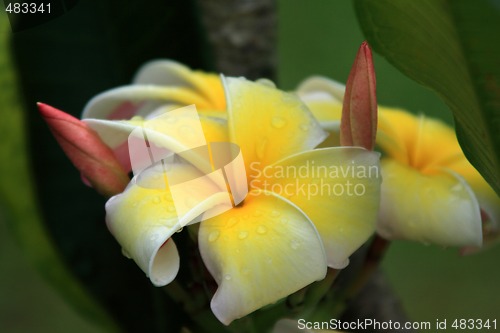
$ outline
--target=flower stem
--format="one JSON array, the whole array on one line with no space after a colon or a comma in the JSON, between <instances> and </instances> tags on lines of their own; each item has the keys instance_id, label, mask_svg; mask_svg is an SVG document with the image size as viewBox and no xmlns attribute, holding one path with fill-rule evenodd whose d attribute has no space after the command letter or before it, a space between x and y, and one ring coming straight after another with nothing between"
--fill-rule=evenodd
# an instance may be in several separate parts
<instances>
[{"instance_id":1,"label":"flower stem","mask_svg":"<svg viewBox=\"0 0 500 333\"><path fill-rule=\"evenodd\" d=\"M193 322L191 325L195 328L195 332L206 333L214 333L229 332L230 330L219 322L208 308L203 307L197 302L193 302L194 298L187 292L183 288L178 282L174 280L162 289L176 302L182 304L185 310Z\"/></svg>"}]
</instances>

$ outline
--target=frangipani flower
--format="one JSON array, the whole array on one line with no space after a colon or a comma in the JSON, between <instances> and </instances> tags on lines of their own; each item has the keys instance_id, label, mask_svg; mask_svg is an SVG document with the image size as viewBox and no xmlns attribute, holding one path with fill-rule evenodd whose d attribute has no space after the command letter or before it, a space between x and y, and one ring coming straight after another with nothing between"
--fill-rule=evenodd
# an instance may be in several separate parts
<instances>
[{"instance_id":1,"label":"frangipani flower","mask_svg":"<svg viewBox=\"0 0 500 333\"><path fill-rule=\"evenodd\" d=\"M200 112L200 120L207 142L232 142L240 147L247 171L249 194L241 204L222 214L201 222L198 233L200 253L206 266L219 286L211 302L212 311L225 325L263 306L274 302L325 276L327 267L342 268L347 265L349 256L370 237L374 229L379 200L379 184L378 172L367 174L378 168L378 154L361 148L349 147L314 149L327 136L305 105L295 96L278 90L268 84L253 83L244 79L226 78L224 85L227 108L227 121L222 117L213 117ZM166 285L176 276L179 266L179 258L174 242L170 237L183 225L189 224L183 216L177 216L168 188L160 190L160 186L141 186L136 176L124 192L110 199L106 206L108 226L127 254L134 259L156 285ZM189 217L204 214L220 204L218 195L209 196L189 213ZM158 128L158 135L164 135L162 147L173 151L183 142L175 142L168 132ZM105 125L125 133L124 124L130 128L138 125L139 120L127 121L108 121ZM193 195L204 197L204 192L213 193L214 184L207 183L193 190ZM154 182L154 173L141 174L143 183ZM196 175L197 167L193 165L184 172ZM101 105L106 105L106 95L102 95ZM297 170L308 170L297 178ZM362 191L354 194L356 184ZM311 187L319 191L312 194Z\"/></svg>"},{"instance_id":2,"label":"frangipani flower","mask_svg":"<svg viewBox=\"0 0 500 333\"><path fill-rule=\"evenodd\" d=\"M482 245L481 209L491 222L498 226L500 215L500 200L493 190L466 159L452 129L440 121L422 116L416 116L400 110L385 110L380 116L377 142L386 155L382 162L383 185L380 218L377 230L383 237L411 239L448 246Z\"/></svg>"},{"instance_id":3,"label":"frangipani flower","mask_svg":"<svg viewBox=\"0 0 500 333\"><path fill-rule=\"evenodd\" d=\"M376 231L385 238L414 240L446 246L480 246L482 241L481 222L481 211L484 221L483 230L492 233L499 229L500 219L500 199L465 157L459 145L453 130L442 122L423 116L415 116L402 110L379 107L379 122L377 136L377 145L385 153L381 161L382 179L382 197L380 215ZM325 77L312 77L300 85L297 92L302 99L316 104L310 110L325 123L333 124L341 118L338 111L341 106L342 86L338 83ZM332 126L326 127L333 137L339 138L339 128Z\"/></svg>"}]
</instances>

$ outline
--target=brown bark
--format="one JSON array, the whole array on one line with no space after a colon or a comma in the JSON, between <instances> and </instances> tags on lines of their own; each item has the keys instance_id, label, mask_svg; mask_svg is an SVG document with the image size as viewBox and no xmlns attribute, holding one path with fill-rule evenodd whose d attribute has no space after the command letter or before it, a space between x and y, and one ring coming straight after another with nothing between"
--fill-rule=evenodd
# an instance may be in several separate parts
<instances>
[{"instance_id":1,"label":"brown bark","mask_svg":"<svg viewBox=\"0 0 500 333\"><path fill-rule=\"evenodd\" d=\"M276 1L272 0L198 0L203 25L206 29L208 37L215 59L216 69L226 75L239 76L244 76L249 79L267 78L274 79L276 60L275 54L277 22L276 13Z\"/></svg>"}]
</instances>

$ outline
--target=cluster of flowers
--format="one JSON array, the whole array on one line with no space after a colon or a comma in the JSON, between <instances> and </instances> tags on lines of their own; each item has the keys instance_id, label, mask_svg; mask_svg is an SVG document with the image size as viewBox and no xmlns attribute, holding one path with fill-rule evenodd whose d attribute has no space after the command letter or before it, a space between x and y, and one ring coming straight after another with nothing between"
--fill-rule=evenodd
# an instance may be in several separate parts
<instances>
[{"instance_id":1,"label":"cluster of flowers","mask_svg":"<svg viewBox=\"0 0 500 333\"><path fill-rule=\"evenodd\" d=\"M42 113L67 154L80 170L85 181L110 198L106 205L107 225L124 250L157 286L167 285L176 277L180 263L176 245L170 236L195 220L203 222L193 225L202 259L218 286L211 303L212 312L225 325L266 305L271 304L324 277L328 267L342 269L348 264L349 256L376 232L385 239L405 239L448 246L461 246L466 252L482 245L484 233L496 233L500 215L500 199L463 155L453 130L439 121L392 108L378 107L378 125L374 73L368 46L363 44L346 87L327 78L313 77L306 80L293 92L280 91L270 80L251 81L196 71L170 60L153 61L141 68L131 85L104 92L88 102L81 122L46 105L39 105ZM266 167L287 170L312 165L321 168L348 168L354 166L381 171L370 176L358 177L350 173L338 173L336 177L322 177L320 181L333 188L338 184L354 182L363 186L363 195L316 193L312 196L294 188L298 182L293 176L267 177L265 182L274 186L259 188L254 178L246 177L247 197L233 208L206 218L196 219L221 204L219 192L226 192L208 181L191 187L187 195L196 202L188 212L179 216L167 181L153 172L138 173L131 181L127 175L132 169L129 156L130 133L149 124L156 137L149 141L174 154L188 145L189 135L172 135L181 125L155 121L159 115L194 103L198 112L196 117L182 119L183 127L189 129L200 125L206 142L229 142L237 144L243 157L245 170L256 169L262 176ZM183 168L185 178L194 179L201 175L196 166ZM318 180L306 173L300 183L313 183ZM272 188L288 188L287 195L273 192ZM375 146L382 154L372 151Z\"/></svg>"}]
</instances>

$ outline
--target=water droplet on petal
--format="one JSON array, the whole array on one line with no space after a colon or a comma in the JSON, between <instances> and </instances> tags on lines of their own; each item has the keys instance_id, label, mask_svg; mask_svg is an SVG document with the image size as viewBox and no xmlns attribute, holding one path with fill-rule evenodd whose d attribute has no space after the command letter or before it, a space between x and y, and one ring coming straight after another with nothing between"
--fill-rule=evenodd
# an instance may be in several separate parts
<instances>
[{"instance_id":1,"label":"water droplet on petal","mask_svg":"<svg viewBox=\"0 0 500 333\"><path fill-rule=\"evenodd\" d=\"M266 138L262 138L256 145L256 154L259 159L261 159L264 157L266 150L268 142L268 139Z\"/></svg>"},{"instance_id":2,"label":"water droplet on petal","mask_svg":"<svg viewBox=\"0 0 500 333\"><path fill-rule=\"evenodd\" d=\"M236 217L232 217L227 220L227 227L231 227L237 224L239 220L240 219Z\"/></svg>"},{"instance_id":3,"label":"water droplet on petal","mask_svg":"<svg viewBox=\"0 0 500 333\"><path fill-rule=\"evenodd\" d=\"M270 80L265 78L260 78L262 79L258 79L257 78L256 83L262 84L260 85L266 86L272 88L276 88L276 86L274 82Z\"/></svg>"},{"instance_id":4,"label":"water droplet on petal","mask_svg":"<svg viewBox=\"0 0 500 333\"><path fill-rule=\"evenodd\" d=\"M300 246L300 242L297 240L292 240L290 243L290 247L295 250L299 248Z\"/></svg>"},{"instance_id":5,"label":"water droplet on petal","mask_svg":"<svg viewBox=\"0 0 500 333\"><path fill-rule=\"evenodd\" d=\"M182 227L175 232L178 233L179 233L183 231L183 227Z\"/></svg>"},{"instance_id":6,"label":"water droplet on petal","mask_svg":"<svg viewBox=\"0 0 500 333\"><path fill-rule=\"evenodd\" d=\"M284 224L288 223L289 219L288 221L288 218L284 217L279 220Z\"/></svg>"},{"instance_id":7,"label":"water droplet on petal","mask_svg":"<svg viewBox=\"0 0 500 333\"><path fill-rule=\"evenodd\" d=\"M220 236L220 232L218 230L214 230L216 231L212 231L209 235L208 238L209 242L212 242L216 241L219 237Z\"/></svg>"},{"instance_id":8,"label":"water droplet on petal","mask_svg":"<svg viewBox=\"0 0 500 333\"><path fill-rule=\"evenodd\" d=\"M240 231L238 235L239 240L240 239L244 239L248 237L249 233L246 231Z\"/></svg>"},{"instance_id":9,"label":"water droplet on petal","mask_svg":"<svg viewBox=\"0 0 500 333\"><path fill-rule=\"evenodd\" d=\"M309 130L309 125L307 124L303 124L299 126L302 131L306 131Z\"/></svg>"},{"instance_id":10,"label":"water droplet on petal","mask_svg":"<svg viewBox=\"0 0 500 333\"><path fill-rule=\"evenodd\" d=\"M267 228L265 226L261 225L260 224L257 228L257 233L262 235L266 233L267 232Z\"/></svg>"},{"instance_id":11,"label":"water droplet on petal","mask_svg":"<svg viewBox=\"0 0 500 333\"><path fill-rule=\"evenodd\" d=\"M253 216L258 217L262 216L263 214L263 212L259 210L255 210L253 214Z\"/></svg>"},{"instance_id":12,"label":"water droplet on petal","mask_svg":"<svg viewBox=\"0 0 500 333\"><path fill-rule=\"evenodd\" d=\"M282 214L277 210L273 210L271 213L271 217L275 218L280 216Z\"/></svg>"},{"instance_id":13,"label":"water droplet on petal","mask_svg":"<svg viewBox=\"0 0 500 333\"><path fill-rule=\"evenodd\" d=\"M227 274L225 276L224 274L224 279L228 281L232 279L231 275Z\"/></svg>"},{"instance_id":14,"label":"water droplet on petal","mask_svg":"<svg viewBox=\"0 0 500 333\"><path fill-rule=\"evenodd\" d=\"M279 129L284 128L287 122L283 117L275 116L272 118L271 125L275 128Z\"/></svg>"},{"instance_id":15,"label":"water droplet on petal","mask_svg":"<svg viewBox=\"0 0 500 333\"><path fill-rule=\"evenodd\" d=\"M129 259L131 259L131 257L129 253L123 248L122 249L122 255Z\"/></svg>"}]
</instances>

